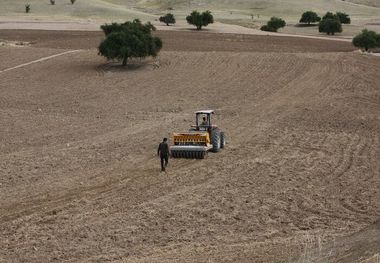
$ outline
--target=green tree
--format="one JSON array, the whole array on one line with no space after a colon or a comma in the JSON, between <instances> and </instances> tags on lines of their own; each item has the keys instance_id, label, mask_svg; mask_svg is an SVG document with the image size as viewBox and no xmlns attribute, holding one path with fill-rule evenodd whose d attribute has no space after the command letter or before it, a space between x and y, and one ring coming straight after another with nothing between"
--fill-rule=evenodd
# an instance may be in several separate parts
<instances>
[{"instance_id":1,"label":"green tree","mask_svg":"<svg viewBox=\"0 0 380 263\"><path fill-rule=\"evenodd\" d=\"M334 18L335 19L328 18L326 19L322 19L319 24L319 32L327 33L328 35L332 34L333 35L336 33L341 33L342 31L342 27L341 23L338 19Z\"/></svg>"},{"instance_id":2,"label":"green tree","mask_svg":"<svg viewBox=\"0 0 380 263\"><path fill-rule=\"evenodd\" d=\"M278 29L284 27L285 27L286 23L283 19L275 17L272 17L267 23L267 25L262 26L260 29L263 31L277 32Z\"/></svg>"},{"instance_id":3,"label":"green tree","mask_svg":"<svg viewBox=\"0 0 380 263\"><path fill-rule=\"evenodd\" d=\"M380 35L373 31L369 31L368 29L364 29L361 33L357 35L353 38L352 42L355 47L364 48L366 52L367 51L372 48L379 47L380 47Z\"/></svg>"},{"instance_id":4,"label":"green tree","mask_svg":"<svg viewBox=\"0 0 380 263\"><path fill-rule=\"evenodd\" d=\"M277 17L272 17L268 22L268 24L267 22L268 27L276 29L276 31L280 28L282 28L286 26L286 22L282 19Z\"/></svg>"},{"instance_id":5,"label":"green tree","mask_svg":"<svg viewBox=\"0 0 380 263\"><path fill-rule=\"evenodd\" d=\"M127 65L128 58L136 57L143 58L147 56L151 56L155 57L162 48L162 43L161 39L152 35L152 33L155 29L151 23L142 24L138 19L131 22L129 21L122 24L114 23L110 25L106 24L101 27L106 37L99 46L99 54L105 57L109 60L115 59L121 61L123 66Z\"/></svg>"},{"instance_id":6,"label":"green tree","mask_svg":"<svg viewBox=\"0 0 380 263\"><path fill-rule=\"evenodd\" d=\"M107 36L113 32L119 32L123 30L125 25L125 23L119 24L121 23L112 23L110 24L105 24L100 26L100 27L105 35Z\"/></svg>"},{"instance_id":7,"label":"green tree","mask_svg":"<svg viewBox=\"0 0 380 263\"><path fill-rule=\"evenodd\" d=\"M213 16L210 11L206 11L202 13L201 13L197 11L193 11L190 15L186 17L186 19L188 23L196 26L197 30L201 30L203 26L206 26L214 22Z\"/></svg>"},{"instance_id":8,"label":"green tree","mask_svg":"<svg viewBox=\"0 0 380 263\"><path fill-rule=\"evenodd\" d=\"M29 13L31 9L31 5L30 4L26 4L25 7L25 12L28 13Z\"/></svg>"},{"instance_id":9,"label":"green tree","mask_svg":"<svg viewBox=\"0 0 380 263\"><path fill-rule=\"evenodd\" d=\"M170 24L175 24L176 22L174 15L170 13L166 14L165 16L161 16L159 19L159 21L165 23L168 27L169 25Z\"/></svg>"},{"instance_id":10,"label":"green tree","mask_svg":"<svg viewBox=\"0 0 380 263\"><path fill-rule=\"evenodd\" d=\"M308 11L303 13L301 18L299 22L302 23L306 23L310 25L312 23L319 22L321 19L316 12L310 11Z\"/></svg>"},{"instance_id":11,"label":"green tree","mask_svg":"<svg viewBox=\"0 0 380 263\"><path fill-rule=\"evenodd\" d=\"M380 34L378 34L376 35L377 47L379 47L380 49Z\"/></svg>"},{"instance_id":12,"label":"green tree","mask_svg":"<svg viewBox=\"0 0 380 263\"><path fill-rule=\"evenodd\" d=\"M55 5L55 0L50 0L51 5Z\"/></svg>"},{"instance_id":13,"label":"green tree","mask_svg":"<svg viewBox=\"0 0 380 263\"><path fill-rule=\"evenodd\" d=\"M339 19L342 24L350 24L351 22L351 20L348 14L341 12L337 12L336 15Z\"/></svg>"},{"instance_id":14,"label":"green tree","mask_svg":"<svg viewBox=\"0 0 380 263\"><path fill-rule=\"evenodd\" d=\"M332 13L333 12L327 12L322 18L322 20L329 19L338 19L337 15Z\"/></svg>"}]
</instances>

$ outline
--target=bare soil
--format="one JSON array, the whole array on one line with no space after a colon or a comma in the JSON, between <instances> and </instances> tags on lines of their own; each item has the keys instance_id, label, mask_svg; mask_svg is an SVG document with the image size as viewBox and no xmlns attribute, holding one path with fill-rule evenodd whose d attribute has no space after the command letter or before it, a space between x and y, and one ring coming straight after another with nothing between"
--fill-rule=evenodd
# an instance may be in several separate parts
<instances>
[{"instance_id":1,"label":"bare soil","mask_svg":"<svg viewBox=\"0 0 380 263\"><path fill-rule=\"evenodd\" d=\"M0 47L0 70L74 49L81 51L0 73L0 262L277 262L304 259L317 262L328 253L330 262L359 262L379 252L380 182L380 57L357 54L349 43L334 41L262 36L224 35L193 32L157 32L163 39L165 47L158 58L135 61L125 69L97 55L96 47L103 36L98 32L4 31L0 33L1 40L32 42L30 47ZM174 131L186 130L193 123L193 111L209 108L218 110L214 121L226 132L228 140L227 148L202 160L170 159L167 173L160 173L156 148L161 139Z\"/></svg>"},{"instance_id":2,"label":"bare soil","mask_svg":"<svg viewBox=\"0 0 380 263\"><path fill-rule=\"evenodd\" d=\"M342 41L330 41L326 39L320 39L293 37L273 36L262 35L234 34L228 33L224 34L210 33L206 31L199 32L194 30L189 31L156 31L155 34L162 38L165 44L163 50L166 51L203 51L207 52L218 51L249 52L293 52L297 53L314 52L341 52L352 51L356 49L350 42ZM104 37L103 33L99 31L63 31L41 30L0 30L0 40L17 41L25 41L30 42L33 47L44 48L75 49L92 49L96 48Z\"/></svg>"}]
</instances>

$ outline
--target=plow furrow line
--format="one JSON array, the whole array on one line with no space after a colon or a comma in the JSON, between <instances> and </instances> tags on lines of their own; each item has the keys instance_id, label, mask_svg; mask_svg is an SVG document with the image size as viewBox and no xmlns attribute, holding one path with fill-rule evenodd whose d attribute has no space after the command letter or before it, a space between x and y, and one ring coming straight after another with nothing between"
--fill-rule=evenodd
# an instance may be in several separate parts
<instances>
[{"instance_id":1,"label":"plow furrow line","mask_svg":"<svg viewBox=\"0 0 380 263\"><path fill-rule=\"evenodd\" d=\"M12 70L20 68L33 64L41 62L54 58L68 54L73 53L79 52L81 50L71 50L69 51L68 51L42 58L25 63L12 67L4 69L5 70L0 70L0 73L3 73Z\"/></svg>"}]
</instances>

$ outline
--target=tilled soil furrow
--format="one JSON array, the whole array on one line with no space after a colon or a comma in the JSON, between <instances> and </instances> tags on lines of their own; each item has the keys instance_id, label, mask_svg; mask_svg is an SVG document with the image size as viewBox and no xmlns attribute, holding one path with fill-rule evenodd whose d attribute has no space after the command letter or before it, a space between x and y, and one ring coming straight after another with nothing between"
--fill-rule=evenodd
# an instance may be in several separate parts
<instances>
[{"instance_id":1,"label":"tilled soil furrow","mask_svg":"<svg viewBox=\"0 0 380 263\"><path fill-rule=\"evenodd\" d=\"M342 44L293 40L270 45L274 38L227 36L237 41L225 40L226 36L178 32L172 35L163 32L165 47L158 58L143 61L133 60L125 69L100 57L94 48L3 73L0 82L0 150L0 235L0 260L21 262L82 261L166 262L170 261L265 262L287 261L305 246L305 236L328 242L338 236L352 234L374 222L379 216L378 182L379 178L379 132L377 123L379 90L378 58L351 53L324 51L343 51L353 49ZM160 173L156 144L174 131L186 131L194 120L193 111L210 108L217 109L212 121L226 132L228 143L220 153L210 153L204 160L170 159L166 173ZM18 62L29 51L40 57L48 56L50 51L38 48L60 43L61 47L91 48L100 36L82 33L66 39L52 31L49 36L39 31L34 35L29 32L17 38L41 37L32 47L12 51ZM184 41L188 35L195 37L188 42ZM0 50L0 57L7 53Z\"/></svg>"}]
</instances>

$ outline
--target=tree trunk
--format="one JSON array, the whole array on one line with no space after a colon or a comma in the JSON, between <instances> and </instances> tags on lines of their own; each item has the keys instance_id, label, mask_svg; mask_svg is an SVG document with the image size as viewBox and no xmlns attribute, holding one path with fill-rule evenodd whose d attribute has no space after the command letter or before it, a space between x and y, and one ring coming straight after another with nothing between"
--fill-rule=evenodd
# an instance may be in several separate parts
<instances>
[{"instance_id":1,"label":"tree trunk","mask_svg":"<svg viewBox=\"0 0 380 263\"><path fill-rule=\"evenodd\" d=\"M166 23L167 26L169 26L169 23Z\"/></svg>"},{"instance_id":2,"label":"tree trunk","mask_svg":"<svg viewBox=\"0 0 380 263\"><path fill-rule=\"evenodd\" d=\"M126 66L127 64L128 57L126 55L123 59L122 64L122 66Z\"/></svg>"},{"instance_id":3,"label":"tree trunk","mask_svg":"<svg viewBox=\"0 0 380 263\"><path fill-rule=\"evenodd\" d=\"M200 25L201 26L197 26L197 30L201 30L202 26Z\"/></svg>"}]
</instances>

